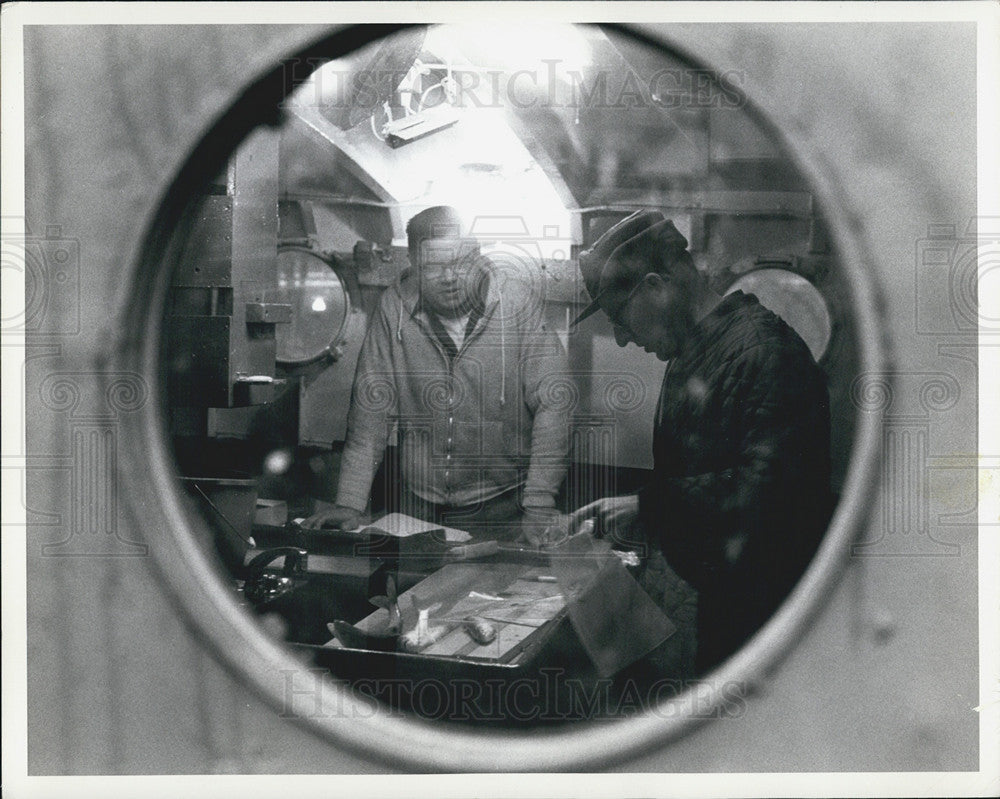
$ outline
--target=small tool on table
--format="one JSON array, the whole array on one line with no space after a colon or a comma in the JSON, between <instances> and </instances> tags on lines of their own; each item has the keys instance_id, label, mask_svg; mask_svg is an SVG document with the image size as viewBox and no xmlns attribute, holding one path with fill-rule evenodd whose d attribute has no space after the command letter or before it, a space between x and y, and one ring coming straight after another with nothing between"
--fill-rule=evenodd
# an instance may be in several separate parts
<instances>
[{"instance_id":1,"label":"small tool on table","mask_svg":"<svg viewBox=\"0 0 1000 799\"><path fill-rule=\"evenodd\" d=\"M398 634L401 629L401 616L398 603L396 580L394 574L388 574L386 578L386 592L384 596L372 596L369 601L377 607L387 610L389 618L387 630L390 634Z\"/></svg>"},{"instance_id":2,"label":"small tool on table","mask_svg":"<svg viewBox=\"0 0 1000 799\"><path fill-rule=\"evenodd\" d=\"M452 559L459 560L466 560L476 558L482 558L492 556L500 552L500 547L497 541L493 540L469 544L465 544L454 547L448 551L447 556Z\"/></svg>"}]
</instances>

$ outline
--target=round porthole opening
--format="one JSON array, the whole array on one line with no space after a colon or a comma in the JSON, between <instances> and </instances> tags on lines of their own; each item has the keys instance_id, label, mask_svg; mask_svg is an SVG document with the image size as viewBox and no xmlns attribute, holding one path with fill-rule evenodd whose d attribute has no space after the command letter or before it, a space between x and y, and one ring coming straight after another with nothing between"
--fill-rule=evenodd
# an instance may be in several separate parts
<instances>
[{"instance_id":1,"label":"round porthole opening","mask_svg":"<svg viewBox=\"0 0 1000 799\"><path fill-rule=\"evenodd\" d=\"M692 686L708 684L713 713L725 705L726 687L740 686L747 701L761 676L782 657L836 578L847 543L865 516L878 432L848 404L848 385L862 371L877 370L883 357L860 247L808 151L758 114L741 91L691 59L615 28L560 26L540 33L532 68L494 44L503 32L482 26L413 28L357 46L355 38L339 31L295 57L320 66L291 93L266 75L234 107L187 163L152 225L141 267L156 282L138 292L152 321L140 368L162 389L163 403L135 432L149 447L128 456L154 476L129 499L163 517L165 536L152 548L167 586L222 659L280 709L338 741L380 756L389 746L404 762L428 769L592 767L678 735L704 720L705 700ZM599 557L558 558L502 544L489 552L437 522L419 533L376 526L400 509L388 501L411 478L399 458L415 420L396 418L368 495L374 533L360 538L305 530L293 522L337 501L352 404L397 409L399 367L359 387L354 374L370 326L384 323L391 347L404 345L404 327L420 309L382 301L408 280L407 221L440 204L458 207L484 253L517 253L504 262L529 271L547 332L569 355L575 378L548 388L571 423L573 448L557 501L566 513L606 494L636 491L651 464L640 452L655 406L663 366L635 350L620 350L606 318L569 324L588 299L578 256L610 226L639 208L657 208L675 222L701 274L717 279L741 259L805 241L818 223L830 232L829 269L820 281L780 268L756 268L731 282L728 289L754 295L801 336L830 378L834 436L854 441L853 449L833 455L831 488L845 497L802 578L770 620L710 672L696 670L689 639L697 613L697 592L637 539L614 540ZM572 592L609 578L639 592L608 597L653 605L649 634L608 621L609 606ZM280 242L278 207L289 200L310 206L317 245ZM457 563L493 565L471 581L447 580L448 599L428 589L427 581ZM462 392L424 376L427 423ZM512 433L482 424L483 466ZM336 78L379 77L369 92L338 93ZM279 109L280 124L246 129L260 108ZM473 102L470 86L493 93L492 74L500 76L494 104ZM505 392L508 351L500 351L481 371L503 371ZM522 75L537 67L538 84L525 88ZM781 193L780 214L761 209Z\"/></svg>"}]
</instances>

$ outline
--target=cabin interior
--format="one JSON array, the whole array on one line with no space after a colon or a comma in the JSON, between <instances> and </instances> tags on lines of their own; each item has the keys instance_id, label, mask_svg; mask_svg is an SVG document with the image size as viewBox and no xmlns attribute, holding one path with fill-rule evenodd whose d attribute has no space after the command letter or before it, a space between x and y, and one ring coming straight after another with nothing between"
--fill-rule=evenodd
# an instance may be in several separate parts
<instances>
[{"instance_id":1,"label":"cabin interior","mask_svg":"<svg viewBox=\"0 0 1000 799\"><path fill-rule=\"evenodd\" d=\"M665 364L635 347L617 347L608 319L598 313L574 328L570 321L589 300L579 272L577 256L613 224L638 208L659 208L686 237L697 267L720 293L741 290L754 294L800 333L827 376L831 402L833 492L841 490L854 429L850 387L858 368L849 288L807 176L772 130L742 101L742 73L718 75L624 33L594 26L440 26L409 28L326 64L289 63L295 88L280 109L278 124L260 125L200 186L163 256L173 267L162 349L164 398L177 469L198 512L207 520L222 569L239 581L252 552L302 543L288 538L287 523L333 501L357 357L370 315L382 292L408 269L405 226L411 216L430 206L448 204L462 211L482 249L495 263L530 279L544 298L546 322L567 349L573 382L570 469L558 502L568 512L598 497L625 493L642 484L651 464L649 435ZM292 642L320 646L334 608L316 609L316 597L288 612L273 603L263 610L282 618L279 633ZM372 491L372 517L395 474L391 446ZM362 614L368 596L361 596L352 612Z\"/></svg>"}]
</instances>

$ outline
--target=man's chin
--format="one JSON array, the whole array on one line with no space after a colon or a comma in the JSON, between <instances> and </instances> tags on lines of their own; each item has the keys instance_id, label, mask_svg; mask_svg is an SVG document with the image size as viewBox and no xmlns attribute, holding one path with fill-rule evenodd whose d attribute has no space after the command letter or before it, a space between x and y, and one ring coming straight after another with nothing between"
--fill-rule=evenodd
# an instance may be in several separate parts
<instances>
[{"instance_id":1,"label":"man's chin","mask_svg":"<svg viewBox=\"0 0 1000 799\"><path fill-rule=\"evenodd\" d=\"M465 303L458 302L460 303L442 303L437 312L440 316L451 317L460 317L470 310L469 306Z\"/></svg>"},{"instance_id":2,"label":"man's chin","mask_svg":"<svg viewBox=\"0 0 1000 799\"><path fill-rule=\"evenodd\" d=\"M468 307L468 303L464 301L464 297L459 296L451 298L439 298L434 301L427 303L431 310L440 316L453 317L461 316Z\"/></svg>"}]
</instances>

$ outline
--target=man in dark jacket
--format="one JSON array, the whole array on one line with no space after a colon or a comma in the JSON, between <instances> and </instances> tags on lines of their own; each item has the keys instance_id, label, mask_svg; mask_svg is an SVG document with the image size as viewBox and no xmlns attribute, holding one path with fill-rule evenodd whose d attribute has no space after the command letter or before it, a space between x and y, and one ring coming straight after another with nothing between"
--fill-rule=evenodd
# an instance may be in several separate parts
<instances>
[{"instance_id":1,"label":"man in dark jacket","mask_svg":"<svg viewBox=\"0 0 1000 799\"><path fill-rule=\"evenodd\" d=\"M729 656L768 619L794 585L814 553L823 532L829 505L829 403L825 378L800 336L753 297L738 291L723 298L711 290L694 265L683 236L657 211L637 212L608 231L579 260L593 303L578 318L602 309L612 321L618 346L634 343L667 363L654 423L652 480L637 495L601 499L576 511L573 523L594 517L598 533L638 535L661 550L669 565L698 591L697 669L704 672Z\"/></svg>"}]
</instances>

